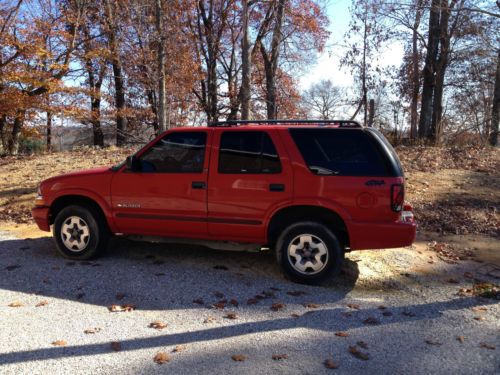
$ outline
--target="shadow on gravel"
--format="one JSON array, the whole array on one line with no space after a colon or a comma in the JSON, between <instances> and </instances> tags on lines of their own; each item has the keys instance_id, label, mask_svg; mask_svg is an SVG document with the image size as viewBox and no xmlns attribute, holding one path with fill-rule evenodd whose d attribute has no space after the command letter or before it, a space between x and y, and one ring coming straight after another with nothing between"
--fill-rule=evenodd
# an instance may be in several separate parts
<instances>
[{"instance_id":1,"label":"shadow on gravel","mask_svg":"<svg viewBox=\"0 0 500 375\"><path fill-rule=\"evenodd\" d=\"M342 274L325 282L323 287L300 285L285 280L271 252L254 253L217 251L201 247L182 245L141 243L117 237L111 241L108 251L99 258L91 261L71 261L63 258L56 253L51 237L34 239L17 239L0 241L0 289L108 307L114 304L134 304L139 310L167 310L209 308L222 300L237 300L240 305L247 306L248 299L257 299L257 307L274 302L293 303L303 302L299 297L313 303L331 303L341 300L353 289L359 275L358 264L347 258Z\"/></svg>"},{"instance_id":2,"label":"shadow on gravel","mask_svg":"<svg viewBox=\"0 0 500 375\"><path fill-rule=\"evenodd\" d=\"M472 297L465 297L447 301L391 308L392 316L384 317L379 309L375 308L364 309L351 312L349 319L345 319L345 308L340 308L312 310L297 318L290 317L231 325L227 326L187 332L168 334L152 337L145 337L120 341L122 351L132 351L142 349L171 346L196 342L205 342L244 335L256 332L268 332L301 327L315 330L328 331L346 331L364 326L368 317L375 317L381 321L376 325L382 327L396 323L435 319L440 317L447 311L458 310L488 303L489 301ZM88 356L108 353L112 352L110 342L102 343L52 348L47 348L0 354L0 363L6 364L19 362L52 359L75 356ZM312 320L311 315L315 315Z\"/></svg>"}]
</instances>

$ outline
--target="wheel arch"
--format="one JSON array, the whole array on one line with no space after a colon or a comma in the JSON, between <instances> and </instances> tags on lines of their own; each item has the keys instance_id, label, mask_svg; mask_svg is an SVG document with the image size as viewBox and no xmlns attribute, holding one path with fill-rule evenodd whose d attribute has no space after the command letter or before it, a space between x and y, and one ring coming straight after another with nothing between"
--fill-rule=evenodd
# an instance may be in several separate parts
<instances>
[{"instance_id":1,"label":"wheel arch","mask_svg":"<svg viewBox=\"0 0 500 375\"><path fill-rule=\"evenodd\" d=\"M49 217L49 223L52 224L54 223L56 217L61 210L68 206L74 205L79 206L88 207L99 215L104 223L107 227L110 232L111 232L106 213L99 203L95 200L89 197L84 195L74 194L70 194L66 195L62 195L58 197L52 202L50 206Z\"/></svg>"},{"instance_id":2,"label":"wheel arch","mask_svg":"<svg viewBox=\"0 0 500 375\"><path fill-rule=\"evenodd\" d=\"M348 228L344 219L335 211L325 207L310 205L296 205L284 207L274 213L269 221L267 228L267 239L269 246L274 247L280 234L285 228L294 223L301 221L312 221L320 223L326 226L337 235L342 248L349 247L350 242Z\"/></svg>"}]
</instances>

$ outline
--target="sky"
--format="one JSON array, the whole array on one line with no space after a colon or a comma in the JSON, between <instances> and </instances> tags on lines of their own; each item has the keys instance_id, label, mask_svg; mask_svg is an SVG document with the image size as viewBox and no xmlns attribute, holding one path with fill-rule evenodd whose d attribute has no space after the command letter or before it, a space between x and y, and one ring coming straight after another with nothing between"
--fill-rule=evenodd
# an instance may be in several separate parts
<instances>
[{"instance_id":1,"label":"sky","mask_svg":"<svg viewBox=\"0 0 500 375\"><path fill-rule=\"evenodd\" d=\"M347 87L352 86L353 80L351 72L346 68L341 68L339 63L343 50L342 46L345 33L349 30L350 15L349 8L351 4L351 0L329 0L327 4L327 12L330 22L329 30L331 33L327 46L323 53L318 56L317 63L308 70L300 79L300 87L304 90L314 83L324 79L330 79L335 85ZM403 46L397 43L389 46L381 52L382 56L380 60L382 66L394 65L398 66L402 60L403 54Z\"/></svg>"}]
</instances>

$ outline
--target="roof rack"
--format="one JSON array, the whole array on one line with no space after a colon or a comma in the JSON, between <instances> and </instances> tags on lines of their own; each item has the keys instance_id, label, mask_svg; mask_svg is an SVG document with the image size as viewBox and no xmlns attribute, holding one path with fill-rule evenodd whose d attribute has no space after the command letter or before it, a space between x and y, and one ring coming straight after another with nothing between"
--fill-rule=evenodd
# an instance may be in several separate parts
<instances>
[{"instance_id":1,"label":"roof rack","mask_svg":"<svg viewBox=\"0 0 500 375\"><path fill-rule=\"evenodd\" d=\"M230 127L234 126L255 124L256 125L265 124L280 125L301 124L318 125L322 126L329 125L341 127L352 128L362 128L361 124L355 121L349 120L290 120L283 119L279 120L233 120L213 122L208 122L208 127Z\"/></svg>"}]
</instances>

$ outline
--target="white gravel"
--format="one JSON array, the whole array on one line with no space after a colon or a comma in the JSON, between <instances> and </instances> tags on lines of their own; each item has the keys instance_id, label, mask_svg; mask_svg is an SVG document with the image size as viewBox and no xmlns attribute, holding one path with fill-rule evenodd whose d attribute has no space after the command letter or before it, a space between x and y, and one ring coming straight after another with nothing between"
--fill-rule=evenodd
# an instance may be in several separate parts
<instances>
[{"instance_id":1,"label":"white gravel","mask_svg":"<svg viewBox=\"0 0 500 375\"><path fill-rule=\"evenodd\" d=\"M115 238L105 256L91 262L71 262L56 255L51 238L29 240L18 239L5 233L0 233L0 374L148 374L167 373L190 374L203 373L274 374L279 373L318 374L336 371L340 373L455 374L492 374L500 372L500 306L497 300L456 296L459 287L470 287L470 280L460 279L458 284L443 283L441 278L423 273L409 273L415 259L409 248L381 252L379 261L367 252L350 253L343 277L332 280L327 287L313 287L294 284L283 279L270 253L253 254L215 251L202 248L161 244L143 244ZM370 355L368 361L355 358L348 350L362 340L368 347L357 349ZM135 304L135 311L111 313L107 307L113 304ZM170 362L160 365L152 361L159 350L170 354ZM156 319L168 324L165 329L158 331L147 326ZM270 296L248 306L247 300L265 292ZM327 369L322 362L329 358L339 365L337 370ZM228 301L225 310L215 309L211 305L223 299ZM286 306L278 311L271 311L272 303L282 302ZM246 361L236 362L230 358L237 353L246 356ZM121 351L115 351L110 347L113 341L121 342ZM486 306L487 312L476 312L470 309L475 306ZM288 359L272 360L274 354L288 354ZM55 340L66 340L67 346L52 346ZM173 353L174 346L186 344L184 351ZM368 317L375 318L379 324L364 324ZM85 329L100 328L95 334L84 334ZM233 320L223 317L233 311L238 317ZM286 293L295 291L306 292L298 297ZM481 343L492 345L497 349L480 348ZM335 336L338 331L348 332L348 337ZM8 307L14 301L22 303L22 307ZM448 272L450 266L441 263L442 272ZM122 301L115 298L118 293L126 294ZM308 303L319 304L316 308L304 307ZM358 304L360 309L350 308L346 304ZM230 304L231 298L239 302L237 307ZM456 336L464 336L464 343L458 342ZM203 306L192 302L202 298ZM35 307L42 301L48 302L45 306ZM204 322L213 316L213 323Z\"/></svg>"}]
</instances>

